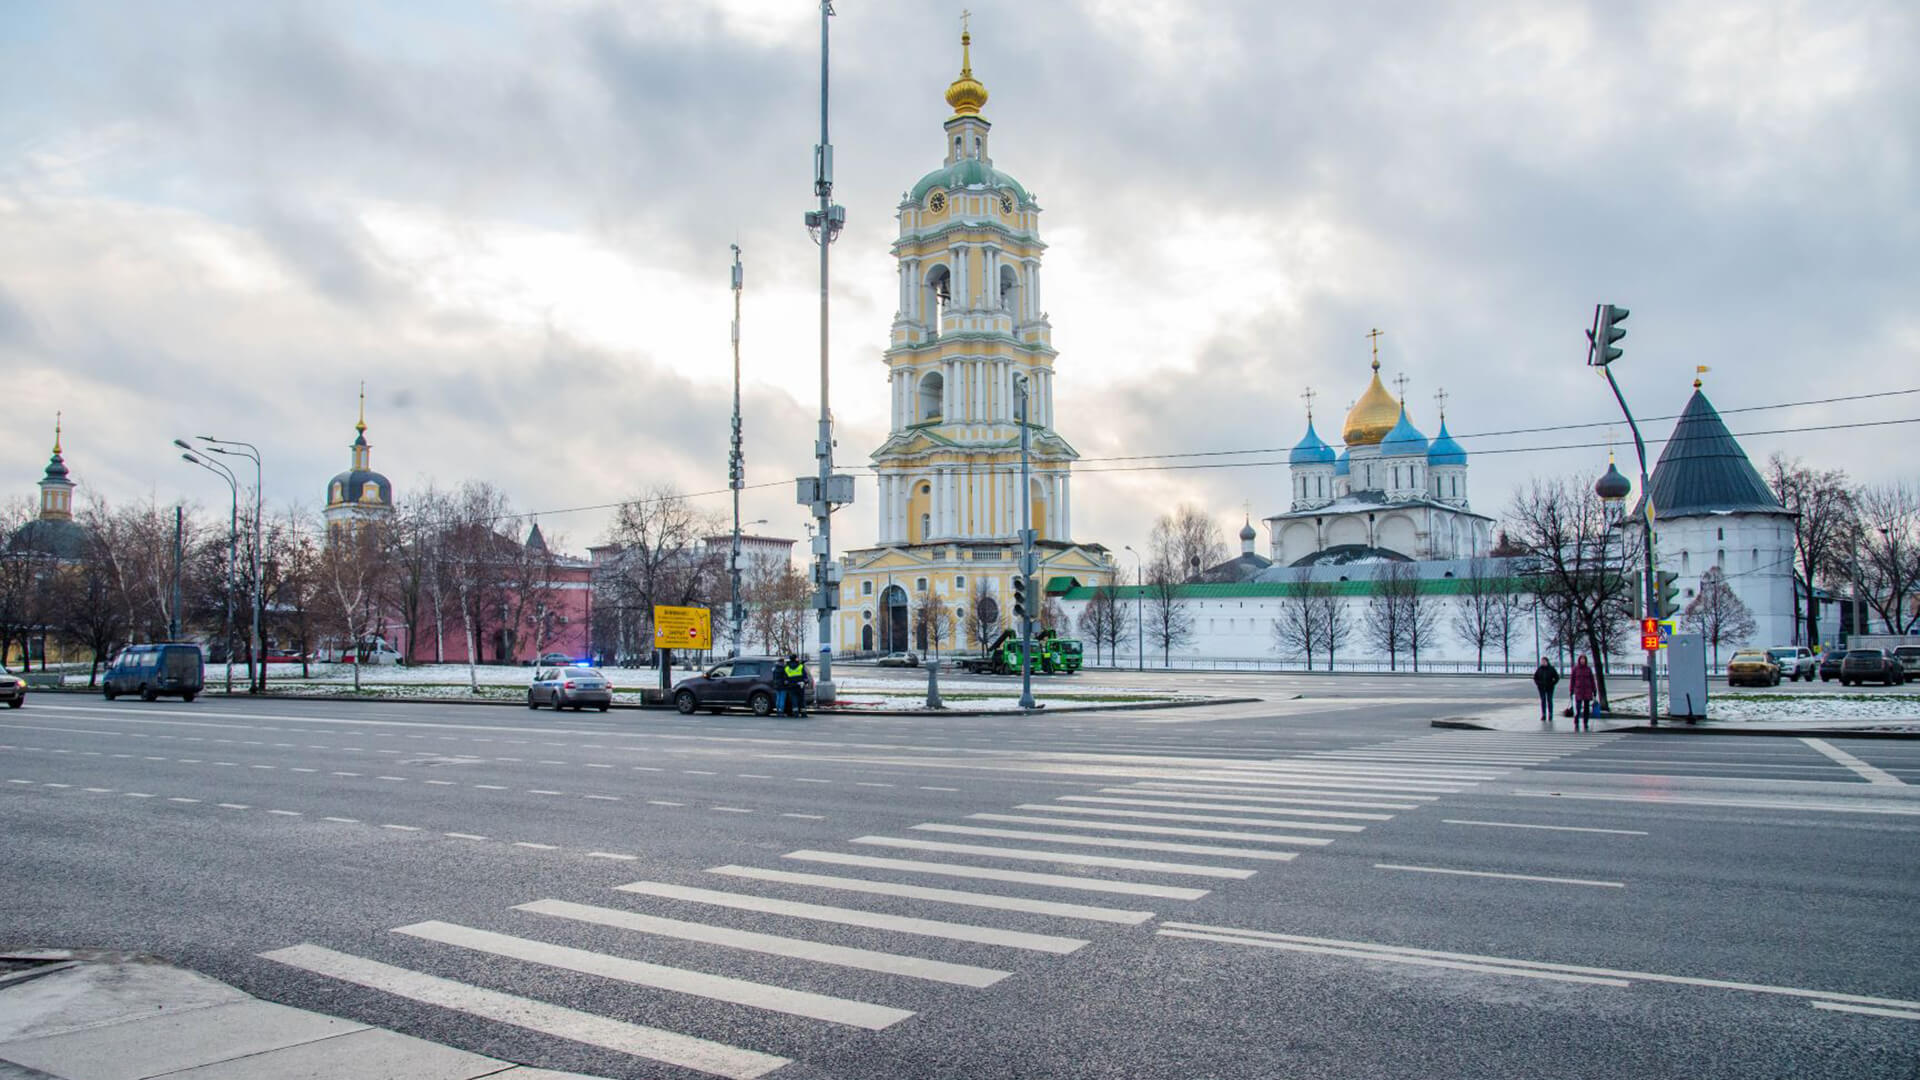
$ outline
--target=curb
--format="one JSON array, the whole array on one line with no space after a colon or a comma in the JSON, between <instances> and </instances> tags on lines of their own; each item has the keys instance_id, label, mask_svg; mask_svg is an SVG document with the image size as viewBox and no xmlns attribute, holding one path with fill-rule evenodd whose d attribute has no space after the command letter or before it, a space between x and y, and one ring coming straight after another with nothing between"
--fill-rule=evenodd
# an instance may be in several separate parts
<instances>
[{"instance_id":1,"label":"curb","mask_svg":"<svg viewBox=\"0 0 1920 1080\"><path fill-rule=\"evenodd\" d=\"M1920 732L1883 731L1868 729L1830 729L1820 728L1756 729L1719 726L1664 726L1638 725L1617 730L1626 732L1665 735L1728 735L1754 737L1803 737L1908 740L1920 739Z\"/></svg>"}]
</instances>

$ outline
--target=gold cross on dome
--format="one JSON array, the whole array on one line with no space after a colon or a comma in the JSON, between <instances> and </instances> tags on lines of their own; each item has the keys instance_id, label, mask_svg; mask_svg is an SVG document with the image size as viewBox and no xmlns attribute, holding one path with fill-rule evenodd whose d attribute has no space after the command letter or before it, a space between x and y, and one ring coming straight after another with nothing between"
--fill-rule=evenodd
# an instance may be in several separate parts
<instances>
[{"instance_id":1,"label":"gold cross on dome","mask_svg":"<svg viewBox=\"0 0 1920 1080\"><path fill-rule=\"evenodd\" d=\"M1372 328L1365 336L1371 340L1372 348L1372 367L1376 372L1379 368L1378 353L1378 337L1382 336L1384 332L1376 328Z\"/></svg>"}]
</instances>

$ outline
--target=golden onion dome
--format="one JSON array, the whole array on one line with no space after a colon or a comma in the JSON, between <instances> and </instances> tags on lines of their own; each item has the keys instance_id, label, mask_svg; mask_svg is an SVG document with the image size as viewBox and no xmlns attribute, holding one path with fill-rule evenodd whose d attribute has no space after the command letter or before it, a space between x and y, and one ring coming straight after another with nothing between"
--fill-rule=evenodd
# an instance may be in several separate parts
<instances>
[{"instance_id":1,"label":"golden onion dome","mask_svg":"<svg viewBox=\"0 0 1920 1080\"><path fill-rule=\"evenodd\" d=\"M962 38L963 52L963 63L959 77L951 83L945 94L945 99L954 110L955 115L977 115L988 99L988 91L972 74L970 66L970 32L963 32Z\"/></svg>"},{"instance_id":2,"label":"golden onion dome","mask_svg":"<svg viewBox=\"0 0 1920 1080\"><path fill-rule=\"evenodd\" d=\"M1376 359L1370 384L1348 414L1343 431L1344 442L1349 446L1379 444L1398 422L1402 407L1384 387L1378 374L1378 363Z\"/></svg>"}]
</instances>

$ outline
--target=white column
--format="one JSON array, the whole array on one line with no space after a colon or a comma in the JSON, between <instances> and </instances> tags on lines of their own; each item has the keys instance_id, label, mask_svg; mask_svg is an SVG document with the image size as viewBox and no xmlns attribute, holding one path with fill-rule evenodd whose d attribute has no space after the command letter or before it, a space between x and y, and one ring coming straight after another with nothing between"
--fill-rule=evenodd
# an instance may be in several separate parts
<instances>
[{"instance_id":1,"label":"white column","mask_svg":"<svg viewBox=\"0 0 1920 1080\"><path fill-rule=\"evenodd\" d=\"M1040 268L1037 260L1033 265L1029 275L1029 288L1031 293L1033 314L1036 319L1043 313L1042 302Z\"/></svg>"},{"instance_id":2,"label":"white column","mask_svg":"<svg viewBox=\"0 0 1920 1080\"><path fill-rule=\"evenodd\" d=\"M1070 474L1062 474L1060 485L1062 506L1061 523L1061 535L1057 538L1063 541L1070 541L1072 536L1071 523L1071 499Z\"/></svg>"},{"instance_id":3,"label":"white column","mask_svg":"<svg viewBox=\"0 0 1920 1080\"><path fill-rule=\"evenodd\" d=\"M983 535L982 524L982 487L980 475L977 469L970 468L967 475L969 513L966 534L970 537L977 537Z\"/></svg>"}]
</instances>

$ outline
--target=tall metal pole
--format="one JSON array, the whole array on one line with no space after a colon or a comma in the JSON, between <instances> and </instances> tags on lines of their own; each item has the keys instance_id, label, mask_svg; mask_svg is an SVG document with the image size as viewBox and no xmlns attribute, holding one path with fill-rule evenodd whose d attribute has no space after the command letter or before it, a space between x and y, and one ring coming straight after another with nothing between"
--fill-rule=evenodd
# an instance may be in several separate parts
<instances>
[{"instance_id":1,"label":"tall metal pole","mask_svg":"<svg viewBox=\"0 0 1920 1080\"><path fill-rule=\"evenodd\" d=\"M233 605L237 551L237 480L231 471L222 464L195 456L191 453L182 453L182 459L214 473L230 485L230 520L229 557L225 598L225 626L224 646L226 651L225 674L225 692L231 696L233 673ZM176 439L173 444L185 450L192 449L184 440Z\"/></svg>"},{"instance_id":2,"label":"tall metal pole","mask_svg":"<svg viewBox=\"0 0 1920 1080\"><path fill-rule=\"evenodd\" d=\"M817 702L831 703L835 696L831 672L833 612L837 606L832 570L830 525L835 493L829 489L832 482L832 425L829 398L829 317L830 247L845 223L845 209L832 204L832 147L829 136L829 43L828 20L834 13L831 0L821 0L820 140L815 152L815 192L819 200L818 210L807 214L807 223L820 248L820 410L816 445L817 485L811 501L817 525L814 577L820 656L815 688Z\"/></svg>"},{"instance_id":3,"label":"tall metal pole","mask_svg":"<svg viewBox=\"0 0 1920 1080\"><path fill-rule=\"evenodd\" d=\"M733 523L729 564L730 584L730 656L738 656L741 650L744 610L742 605L740 559L742 551L740 497L744 476L741 399L740 326L743 273L739 246L735 244L731 246L734 257L731 272L731 285L734 301L734 316L731 333L733 357L733 402L730 471Z\"/></svg>"},{"instance_id":4,"label":"tall metal pole","mask_svg":"<svg viewBox=\"0 0 1920 1080\"><path fill-rule=\"evenodd\" d=\"M183 538L183 507L176 505L176 525L174 541L174 558L168 638L171 642L180 639L181 629L180 609L181 599L181 573Z\"/></svg>"},{"instance_id":5,"label":"tall metal pole","mask_svg":"<svg viewBox=\"0 0 1920 1080\"><path fill-rule=\"evenodd\" d=\"M1028 594L1023 604L1021 660L1021 693L1018 704L1024 709L1036 708L1032 690L1032 662L1034 609L1039 599L1040 590L1033 588L1037 569L1034 556L1034 531L1031 524L1030 451L1031 432L1028 417L1030 405L1028 378L1016 377L1014 381L1016 412L1020 438L1020 486L1017 498L1020 510L1021 571Z\"/></svg>"},{"instance_id":6,"label":"tall metal pole","mask_svg":"<svg viewBox=\"0 0 1920 1080\"><path fill-rule=\"evenodd\" d=\"M1143 611L1144 577L1142 555L1127 544L1124 549L1133 554L1136 560L1136 647L1137 671L1144 673L1144 634Z\"/></svg>"},{"instance_id":7,"label":"tall metal pole","mask_svg":"<svg viewBox=\"0 0 1920 1080\"><path fill-rule=\"evenodd\" d=\"M1644 441L1609 366L1601 365L1612 391L1626 418L1633 436L1640 470L1640 491L1645 511L1645 520L1642 524L1644 569L1643 579L1644 617L1657 617L1656 579L1654 526L1656 514L1649 484ZM1658 726L1657 650L1647 650L1648 716L1650 726Z\"/></svg>"},{"instance_id":8,"label":"tall metal pole","mask_svg":"<svg viewBox=\"0 0 1920 1080\"><path fill-rule=\"evenodd\" d=\"M263 509L262 459L258 448L250 443L234 440L225 440L203 435L197 438L211 445L207 449L214 453L245 457L252 461L256 469L256 502L253 526L252 557L252 626L249 667L250 673L249 693L263 693L267 687L262 628L264 609L264 568L262 559ZM222 447L241 447L245 450L229 450Z\"/></svg>"}]
</instances>

